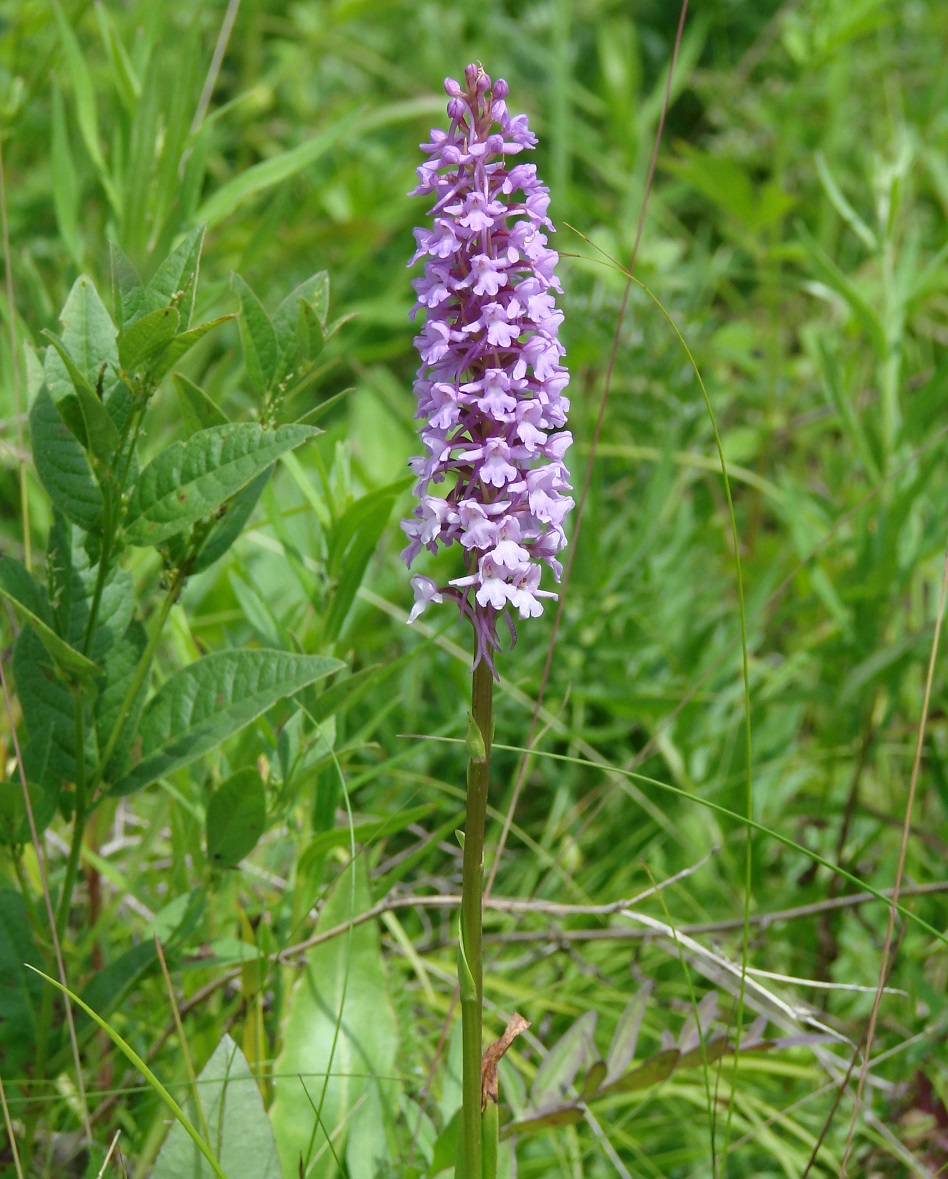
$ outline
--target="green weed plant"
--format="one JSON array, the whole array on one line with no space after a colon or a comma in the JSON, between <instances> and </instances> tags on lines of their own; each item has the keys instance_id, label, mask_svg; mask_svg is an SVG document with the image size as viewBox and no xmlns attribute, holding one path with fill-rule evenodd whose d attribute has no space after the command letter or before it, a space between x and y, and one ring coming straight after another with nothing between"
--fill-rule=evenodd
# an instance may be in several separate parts
<instances>
[{"instance_id":1,"label":"green weed plant","mask_svg":"<svg viewBox=\"0 0 948 1179\"><path fill-rule=\"evenodd\" d=\"M0 723L0 1098L7 1128L0 1177L374 1179L454 1173L461 1087L455 977L469 652L435 619L404 628L411 592L398 554L414 441L409 279L415 146L441 114L440 79L476 59L511 82L538 132L563 275L576 485L591 477L556 637L550 610L501 661L488 814L484 943L488 1040L519 1010L532 1024L501 1060L498 1175L577 1178L933 1175L946 1159L948 705L938 647L945 546L948 267L944 5L804 0L800 5L710 4L690 10L669 81L679 10L606 1L202 3L190 6L10 0L0 5L0 184L5 282L0 289L0 630L5 706ZM669 108L652 188L648 165L668 90ZM631 284L627 268L646 191L648 207Z\"/></svg>"}]
</instances>

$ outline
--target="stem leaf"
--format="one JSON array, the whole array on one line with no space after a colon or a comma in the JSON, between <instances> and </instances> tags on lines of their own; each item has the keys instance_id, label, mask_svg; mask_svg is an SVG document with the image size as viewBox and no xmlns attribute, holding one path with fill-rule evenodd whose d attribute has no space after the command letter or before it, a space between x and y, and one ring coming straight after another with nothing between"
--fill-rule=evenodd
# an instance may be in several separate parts
<instances>
[{"instance_id":1,"label":"stem leaf","mask_svg":"<svg viewBox=\"0 0 948 1179\"><path fill-rule=\"evenodd\" d=\"M128 542L140 546L158 544L187 529L203 517L210 515L270 466L281 455L320 433L316 427L289 424L269 430L255 423L241 423L208 428L170 446L156 456L139 477L128 506L125 537Z\"/></svg>"},{"instance_id":2,"label":"stem leaf","mask_svg":"<svg viewBox=\"0 0 948 1179\"><path fill-rule=\"evenodd\" d=\"M276 650L228 650L205 656L170 677L147 705L139 725L135 766L113 786L113 794L126 795L185 765L209 751L269 709L276 702L341 669L345 664L331 657L299 655Z\"/></svg>"}]
</instances>

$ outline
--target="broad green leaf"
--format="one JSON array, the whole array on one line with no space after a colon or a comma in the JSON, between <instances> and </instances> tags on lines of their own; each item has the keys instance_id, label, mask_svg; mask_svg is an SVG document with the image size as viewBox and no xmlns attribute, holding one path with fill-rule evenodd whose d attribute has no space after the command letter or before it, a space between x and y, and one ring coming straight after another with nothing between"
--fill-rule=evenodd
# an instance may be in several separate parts
<instances>
[{"instance_id":1,"label":"broad green leaf","mask_svg":"<svg viewBox=\"0 0 948 1179\"><path fill-rule=\"evenodd\" d=\"M146 933L149 938L157 937L164 947L183 949L203 918L207 900L207 890L202 885L176 897L158 911L147 928Z\"/></svg>"},{"instance_id":2,"label":"broad green leaf","mask_svg":"<svg viewBox=\"0 0 948 1179\"><path fill-rule=\"evenodd\" d=\"M145 311L153 311L165 306L173 305L178 309L181 325L187 329L190 325L199 274L200 257L206 226L201 225L188 233L182 241L160 266L148 283L145 294Z\"/></svg>"},{"instance_id":3,"label":"broad green leaf","mask_svg":"<svg viewBox=\"0 0 948 1179\"><path fill-rule=\"evenodd\" d=\"M228 314L206 322L184 332L180 332L154 360L148 369L148 379L154 383L160 381L187 352L199 342L212 329L234 317Z\"/></svg>"},{"instance_id":4,"label":"broad green leaf","mask_svg":"<svg viewBox=\"0 0 948 1179\"><path fill-rule=\"evenodd\" d=\"M95 702L95 721L99 748L104 750L121 715L121 710L147 643L147 633L141 622L134 620L120 639L112 644L102 661L105 675ZM134 740L147 695L146 687L144 683L132 704L128 717L110 763L112 774L122 771L126 764L129 750Z\"/></svg>"},{"instance_id":5,"label":"broad green leaf","mask_svg":"<svg viewBox=\"0 0 948 1179\"><path fill-rule=\"evenodd\" d=\"M11 557L0 557L0 595L12 603L30 623L48 653L65 676L77 680L93 678L102 674L102 669L63 639L53 628L53 620L45 595L24 566Z\"/></svg>"},{"instance_id":6,"label":"broad green leaf","mask_svg":"<svg viewBox=\"0 0 948 1179\"><path fill-rule=\"evenodd\" d=\"M274 703L343 668L344 664L330 657L299 655L274 650L234 650L213 653L180 670L165 682L147 706L141 720L134 755L137 764L113 787L113 793L128 794L187 764L212 749L271 707Z\"/></svg>"},{"instance_id":7,"label":"broad green leaf","mask_svg":"<svg viewBox=\"0 0 948 1179\"><path fill-rule=\"evenodd\" d=\"M257 768L248 767L234 773L214 792L207 806L206 819L206 843L208 860L216 867L225 868L235 867L256 845L264 831L266 823L266 801L264 785Z\"/></svg>"},{"instance_id":8,"label":"broad green leaf","mask_svg":"<svg viewBox=\"0 0 948 1179\"><path fill-rule=\"evenodd\" d=\"M295 339L298 328L301 302L310 306L315 313L319 323L324 329L327 320L329 301L329 273L322 270L296 286L281 302L274 313L273 322L281 354L285 357L291 357L295 344Z\"/></svg>"},{"instance_id":9,"label":"broad green leaf","mask_svg":"<svg viewBox=\"0 0 948 1179\"><path fill-rule=\"evenodd\" d=\"M129 504L125 525L125 537L133 545L159 544L208 516L265 470L282 454L320 433L315 427L290 425L267 429L253 422L208 428L170 446L156 456L140 475Z\"/></svg>"},{"instance_id":10,"label":"broad green leaf","mask_svg":"<svg viewBox=\"0 0 948 1179\"><path fill-rule=\"evenodd\" d=\"M237 1044L225 1033L197 1080L197 1084L186 1105L193 1123L200 1125L205 1122L210 1133L211 1144L228 1179L281 1179L280 1166L273 1135L263 1104L258 1084ZM151 1179L211 1179L215 1173L179 1123L174 1123L151 1172ZM197 1101L203 1114L203 1120L198 1112Z\"/></svg>"},{"instance_id":11,"label":"broad green leaf","mask_svg":"<svg viewBox=\"0 0 948 1179\"><path fill-rule=\"evenodd\" d=\"M398 1143L394 1131L394 1111L392 1107L395 1085L391 1079L381 1083L374 1075L367 1080L359 1106L356 1110L350 1124L346 1154L346 1162L350 1176L360 1175L376 1179L389 1173L389 1161L397 1156Z\"/></svg>"},{"instance_id":12,"label":"broad green leaf","mask_svg":"<svg viewBox=\"0 0 948 1179\"><path fill-rule=\"evenodd\" d=\"M135 612L134 582L128 570L113 568L107 576L103 586L96 617L90 652L90 657L104 669L107 654L126 632ZM95 566L74 569L73 578L74 586L70 617L70 638L74 646L79 646L87 632L99 567Z\"/></svg>"},{"instance_id":13,"label":"broad green leaf","mask_svg":"<svg viewBox=\"0 0 948 1179\"><path fill-rule=\"evenodd\" d=\"M53 197L59 231L75 265L81 268L82 252L78 231L79 203L79 185L70 147L65 113L61 91L54 75L52 79L52 133L51 156L53 175Z\"/></svg>"},{"instance_id":14,"label":"broad green leaf","mask_svg":"<svg viewBox=\"0 0 948 1179\"><path fill-rule=\"evenodd\" d=\"M296 358L304 372L322 351L325 345L327 334L314 309L311 305L301 300L299 304L296 338Z\"/></svg>"},{"instance_id":15,"label":"broad green leaf","mask_svg":"<svg viewBox=\"0 0 948 1179\"><path fill-rule=\"evenodd\" d=\"M129 325L143 313L145 289L135 268L118 245L112 242L110 246L111 276L114 311L116 322L120 330Z\"/></svg>"},{"instance_id":16,"label":"broad green leaf","mask_svg":"<svg viewBox=\"0 0 948 1179\"><path fill-rule=\"evenodd\" d=\"M277 338L274 326L259 299L239 273L232 276L232 285L240 300L241 309L239 327L247 370L252 384L261 395L270 391L279 376L277 368L279 353Z\"/></svg>"},{"instance_id":17,"label":"broad green leaf","mask_svg":"<svg viewBox=\"0 0 948 1179\"><path fill-rule=\"evenodd\" d=\"M256 505L269 479L272 467L263 472L225 505L223 515L219 516L210 530L192 566L192 573L197 574L209 568L227 551L242 532Z\"/></svg>"},{"instance_id":18,"label":"broad green leaf","mask_svg":"<svg viewBox=\"0 0 948 1179\"><path fill-rule=\"evenodd\" d=\"M279 368L284 375L298 365L306 366L317 356L324 346L324 337L329 297L329 275L324 271L313 276L297 286L279 305L273 317L273 325L276 333L279 352Z\"/></svg>"},{"instance_id":19,"label":"broad green leaf","mask_svg":"<svg viewBox=\"0 0 948 1179\"><path fill-rule=\"evenodd\" d=\"M334 121L326 131L297 147L251 167L215 191L196 214L197 219L213 227L230 215L246 199L301 172L321 157L341 138L350 132L361 114L358 110Z\"/></svg>"},{"instance_id":20,"label":"broad green leaf","mask_svg":"<svg viewBox=\"0 0 948 1179\"><path fill-rule=\"evenodd\" d=\"M596 1011L589 1011L580 1016L561 1038L545 1055L537 1071L530 1093L530 1107L541 1110L561 1103L567 1095L577 1073L582 1066L595 1060L596 1055L592 1040L597 1018Z\"/></svg>"},{"instance_id":21,"label":"broad green leaf","mask_svg":"<svg viewBox=\"0 0 948 1179\"><path fill-rule=\"evenodd\" d=\"M10 847L17 846L21 847L30 844L32 835L27 814L22 785L18 780L0 782L0 846ZM32 813L38 834L42 834L56 814L56 796L54 792L45 789L41 786L30 783L28 787Z\"/></svg>"},{"instance_id":22,"label":"broad green leaf","mask_svg":"<svg viewBox=\"0 0 948 1179\"><path fill-rule=\"evenodd\" d=\"M608 1070L605 1079L606 1084L613 1082L625 1073L634 1057L638 1037L642 1021L652 989L652 982L650 980L641 986L634 996L628 1002L619 1019L606 1062Z\"/></svg>"},{"instance_id":23,"label":"broad green leaf","mask_svg":"<svg viewBox=\"0 0 948 1179\"><path fill-rule=\"evenodd\" d=\"M227 425L228 419L206 392L183 374L175 373L173 378L180 408L185 427L190 435L211 427Z\"/></svg>"},{"instance_id":24,"label":"broad green leaf","mask_svg":"<svg viewBox=\"0 0 948 1179\"><path fill-rule=\"evenodd\" d=\"M10 888L1 888L0 893L0 977L3 981L0 991L0 1044L5 1076L16 1077L33 1057L35 1049L36 1019L40 998L40 981L23 964L28 962L41 963L42 957L35 943L30 918L20 892Z\"/></svg>"},{"instance_id":25,"label":"broad green leaf","mask_svg":"<svg viewBox=\"0 0 948 1179\"><path fill-rule=\"evenodd\" d=\"M119 442L119 435L115 424L96 391L70 355L62 341L49 331L43 331L43 336L50 342L51 348L47 350L47 385L58 406L61 415L82 446L104 462L109 461ZM69 387L65 387L58 370L60 364L65 372ZM59 365L49 362L58 359Z\"/></svg>"},{"instance_id":26,"label":"broad green leaf","mask_svg":"<svg viewBox=\"0 0 948 1179\"><path fill-rule=\"evenodd\" d=\"M113 209L118 213L121 204L119 196L105 163L99 142L98 124L93 83L81 49L58 0L51 1L73 91L76 116L82 138L90 158L93 163Z\"/></svg>"},{"instance_id":27,"label":"broad green leaf","mask_svg":"<svg viewBox=\"0 0 948 1179\"><path fill-rule=\"evenodd\" d=\"M62 325L62 344L88 383L94 387L98 386L103 369L107 371L117 365L118 357L116 342L117 330L91 279L83 274L76 279L59 317ZM55 383L57 376L61 384L68 377L60 365L58 355L46 353L46 375L51 394L58 399Z\"/></svg>"},{"instance_id":28,"label":"broad green leaf","mask_svg":"<svg viewBox=\"0 0 948 1179\"><path fill-rule=\"evenodd\" d=\"M309 951L305 971L292 992L283 1031L283 1048L274 1066L274 1095L271 1118L285 1178L297 1176L298 1157L303 1156L307 1179L338 1179L339 1173L325 1139L330 1134L337 1154L344 1157L353 1114L366 1089L367 1078L376 1078L384 1112L395 1081L398 1037L396 1019L389 997L386 975L376 924L367 922ZM347 922L371 906L366 859L358 856L337 879L319 917L319 929L329 929ZM319 1109L319 1126L313 1108Z\"/></svg>"},{"instance_id":29,"label":"broad green leaf","mask_svg":"<svg viewBox=\"0 0 948 1179\"><path fill-rule=\"evenodd\" d=\"M30 738L39 737L48 743L45 759L45 771L40 778L32 764L27 766L28 780L41 782L57 791L75 780L75 707L72 694L55 672L52 660L32 626L27 624L22 629L14 647L13 669L19 701ZM95 754L91 742L86 751L90 758Z\"/></svg>"},{"instance_id":30,"label":"broad green leaf","mask_svg":"<svg viewBox=\"0 0 948 1179\"><path fill-rule=\"evenodd\" d=\"M177 333L180 319L177 309L172 306L166 306L146 314L131 324L120 333L118 341L119 359L123 369L129 371L139 368L143 363L170 343Z\"/></svg>"}]
</instances>

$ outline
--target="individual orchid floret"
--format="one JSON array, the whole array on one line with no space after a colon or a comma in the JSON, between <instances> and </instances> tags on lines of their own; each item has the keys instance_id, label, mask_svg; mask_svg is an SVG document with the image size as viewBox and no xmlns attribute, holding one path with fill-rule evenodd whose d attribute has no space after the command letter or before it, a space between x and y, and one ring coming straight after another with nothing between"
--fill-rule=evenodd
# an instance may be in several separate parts
<instances>
[{"instance_id":1,"label":"individual orchid floret","mask_svg":"<svg viewBox=\"0 0 948 1179\"><path fill-rule=\"evenodd\" d=\"M453 599L473 624L477 640L475 666L484 658L493 670L497 620L503 615L515 639L513 611L522 619L542 614L542 599L557 596L540 588L541 563L559 580L561 566L555 555L565 546L564 518L573 504L564 456L572 440L566 429L568 375L557 333L563 316L555 307L557 253L547 245L549 191L538 179L535 166L509 159L536 146L525 115L510 116L506 103L508 85L500 79L494 85L479 65L469 65L463 83L447 78L449 131L434 130L422 149L429 158L418 168L415 194L433 197L432 227L414 230L417 249L411 261L424 260L424 274L412 282L418 299L411 318L424 313L424 324L414 342L422 359L415 385L423 455L410 461L416 476L416 508L402 526L410 541L402 554L410 566L423 548L434 553L459 541L468 573L440 587L429 577L412 577L416 600L409 621L414 621L429 603Z\"/></svg>"}]
</instances>

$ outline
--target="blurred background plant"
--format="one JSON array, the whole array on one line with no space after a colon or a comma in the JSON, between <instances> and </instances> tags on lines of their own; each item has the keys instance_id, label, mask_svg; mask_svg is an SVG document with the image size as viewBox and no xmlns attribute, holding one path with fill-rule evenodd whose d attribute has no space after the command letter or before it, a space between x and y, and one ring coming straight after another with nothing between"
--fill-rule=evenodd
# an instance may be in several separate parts
<instances>
[{"instance_id":1,"label":"blurred background plant","mask_svg":"<svg viewBox=\"0 0 948 1179\"><path fill-rule=\"evenodd\" d=\"M309 1175L434 1174L453 1163L449 1129L458 1098L455 1038L438 1048L452 1000L452 910L399 908L289 959L305 968L265 965L269 955L322 931L384 899L457 892L463 746L469 660L449 621L404 628L411 593L399 557L407 459L414 450L409 274L416 144L442 119L441 79L474 59L511 84L511 106L529 111L562 254L576 483L582 480L626 280L615 265L630 255L679 15L670 5L592 0L478 4L245 0L184 6L12 0L0 5L0 108L8 246L0 342L2 548L42 576L51 511L28 451L28 373L79 274L87 274L112 310L109 241L148 279L185 234L207 224L195 322L235 315L197 343L155 394L141 460L217 419L264 420L276 389L267 366L267 315L310 276L326 270L339 330L324 342L325 314L304 319L320 341L316 362L279 391L283 421L322 406L321 435L280 460L238 540L214 567L187 580L157 653L156 685L209 650L281 648L344 660L350 679L259 718L222 750L107 808L87 838L63 952L70 986L93 997L125 988L110 1021L182 1101L200 1068L209 1087L233 1067L218 1043L228 1029L258 1081L288 1176L302 1150ZM514 1007L534 1023L501 1066L502 1094L514 1121L573 1103L579 1120L515 1137L517 1175L715 1175L740 1176L803 1175L870 1012L885 929L884 906L846 901L859 887L813 860L813 853L877 890L893 886L945 549L948 294L948 83L943 65L948 13L936 0L802 0L777 6L718 0L689 14L636 272L672 315L704 375L729 466L746 589L754 818L791 842L753 835L750 913L811 912L750 927L749 965L801 981L761 979L745 993L745 1015L766 1014L786 1036L816 1018L840 1043L708 1061L580 1108L575 1103L619 1028L628 1044L643 983L639 1057L694 1049L694 1002L719 994L716 1036L734 1028L739 985L706 951L740 966L747 880L744 825L705 804L746 815L747 773L737 587L728 512L709 418L682 347L653 301L633 288L542 719L544 731L497 875L496 894L547 903L538 913L488 913L488 980L498 1033ZM27 1175L97 1174L116 1126L129 1175L148 1175L166 1137L165 1108L103 1040L84 1040L84 1077L95 1148L84 1150L73 1065L31 1077L22 1015L42 1001L18 965L30 955L52 975L35 852L9 835L4 853L0 1070L14 1123L33 1128ZM945 942L908 920L884 997L851 1174L930 1175L948 1158ZM945 880L948 736L944 677L937 665L904 878L913 887ZM493 804L504 815L526 734L551 631L547 616L501 665ZM698 948L617 915L561 914L549 904L609 904L695 868L635 910L696 939ZM265 818L221 859L220 831L250 774L263 788ZM183 1041L156 957L120 980L107 967L159 934L183 1019ZM844 1096L811 1172L837 1176L853 1106ZM60 814L44 836L53 891L65 875L70 826ZM132 550L128 568L142 602L159 574L149 550ZM930 927L946 927L942 894L905 900ZM17 783L10 726L23 720L17 699L2 723L7 782ZM154 1174L182 1174L171 1138ZM30 950L12 896L35 918ZM19 623L3 617L4 667ZM202 1112L226 1127L223 1097Z\"/></svg>"}]
</instances>

